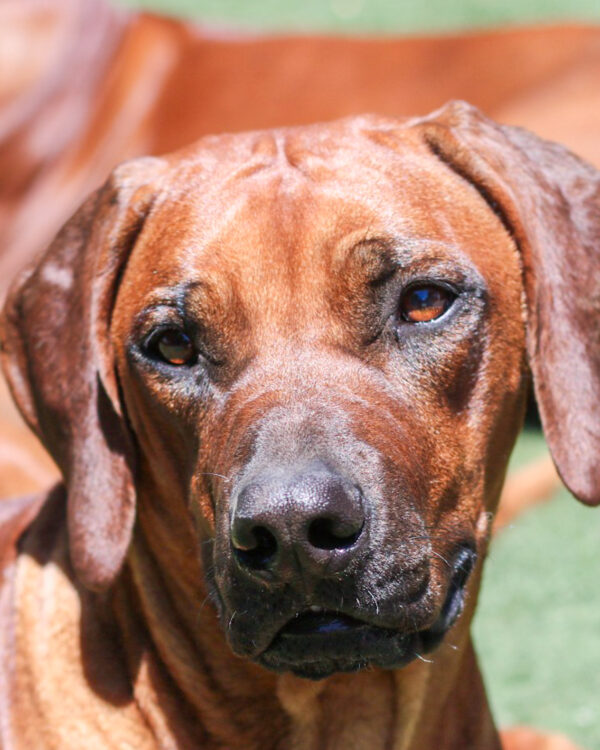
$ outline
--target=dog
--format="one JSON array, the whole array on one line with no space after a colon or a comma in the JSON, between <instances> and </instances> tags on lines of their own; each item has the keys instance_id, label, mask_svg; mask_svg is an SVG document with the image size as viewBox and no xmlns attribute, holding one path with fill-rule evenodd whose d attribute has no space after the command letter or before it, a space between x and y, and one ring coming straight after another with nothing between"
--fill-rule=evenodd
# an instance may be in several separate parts
<instances>
[{"instance_id":1,"label":"dog","mask_svg":"<svg viewBox=\"0 0 600 750\"><path fill-rule=\"evenodd\" d=\"M593 506L600 501L598 414L600 341L596 335L600 174L565 149L519 129L498 125L459 101L425 117L405 121L369 115L319 125L209 137L171 156L136 159L119 166L60 232L46 254L19 277L6 303L2 326L2 364L20 411L59 465L65 481L45 496L4 504L1 649L7 666L0 684L1 746L7 750L88 748L393 748L405 750L499 750L501 742L490 714L469 632L492 520L532 377L545 434L562 479L578 499ZM560 741L519 732L506 735L506 748L548 750Z\"/></svg>"}]
</instances>

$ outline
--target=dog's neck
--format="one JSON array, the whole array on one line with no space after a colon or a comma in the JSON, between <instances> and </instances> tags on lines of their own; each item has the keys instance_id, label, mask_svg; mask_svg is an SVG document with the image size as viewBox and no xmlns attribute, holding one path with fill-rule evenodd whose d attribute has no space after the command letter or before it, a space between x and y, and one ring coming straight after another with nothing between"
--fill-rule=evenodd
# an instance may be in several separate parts
<instances>
[{"instance_id":1,"label":"dog's neck","mask_svg":"<svg viewBox=\"0 0 600 750\"><path fill-rule=\"evenodd\" d=\"M491 719L467 626L472 612L465 612L464 619L429 660L419 660L399 671L372 670L350 675L340 675L318 682L273 674L232 654L224 638L223 627L204 590L202 571L196 555L192 529L176 520L182 516L165 510L164 503L147 503L141 507L136 535L130 552L128 570L116 601L130 662L138 660L134 691L139 707L165 747L178 740L182 746L245 748L301 748L307 750L341 750L351 746L400 750L453 750L474 745L481 750L499 750L499 742ZM160 695L177 696L167 703L155 698ZM171 735L168 726L179 728Z\"/></svg>"}]
</instances>

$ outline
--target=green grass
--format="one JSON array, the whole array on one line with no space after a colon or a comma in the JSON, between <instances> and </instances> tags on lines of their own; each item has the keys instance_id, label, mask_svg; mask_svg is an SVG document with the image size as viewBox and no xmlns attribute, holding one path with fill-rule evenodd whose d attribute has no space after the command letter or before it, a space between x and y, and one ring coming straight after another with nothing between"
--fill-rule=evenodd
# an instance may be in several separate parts
<instances>
[{"instance_id":1,"label":"green grass","mask_svg":"<svg viewBox=\"0 0 600 750\"><path fill-rule=\"evenodd\" d=\"M596 0L531 0L524 2L517 0L463 0L459 2L444 0L313 0L262 0L253 2L249 0L120 0L121 4L134 7L143 6L170 13L192 16L209 23L227 22L239 28L314 30L337 30L386 33L460 29L475 26L562 20L600 20L600 3Z\"/></svg>"},{"instance_id":2,"label":"green grass","mask_svg":"<svg viewBox=\"0 0 600 750\"><path fill-rule=\"evenodd\" d=\"M521 433L514 451L510 458L509 471L516 469L526 464L543 455L546 451L546 443L540 430L524 428Z\"/></svg>"},{"instance_id":3,"label":"green grass","mask_svg":"<svg viewBox=\"0 0 600 750\"><path fill-rule=\"evenodd\" d=\"M552 502L527 513L493 542L488 560L474 629L477 647L495 715L501 725L520 723L563 732L589 750L600 750L600 587L597 580L600 567L600 513L580 506L563 489ZM448 30L477 26L576 19L600 21L599 0L527 0L465 0L461 3L433 0L279 0L120 0L123 5L143 6L237 28L379 32L389 33ZM532 459L544 449L543 438L536 432L525 432L520 439L511 465L518 466Z\"/></svg>"},{"instance_id":4,"label":"green grass","mask_svg":"<svg viewBox=\"0 0 600 750\"><path fill-rule=\"evenodd\" d=\"M561 490L551 502L527 513L493 541L486 566L474 629L475 640L495 716L500 725L522 724L563 732L590 750L598 750L600 745L600 587L597 582L600 544L600 513L577 503L566 490ZM529 432L520 439L515 455L517 465L541 452L544 446L542 436Z\"/></svg>"}]
</instances>

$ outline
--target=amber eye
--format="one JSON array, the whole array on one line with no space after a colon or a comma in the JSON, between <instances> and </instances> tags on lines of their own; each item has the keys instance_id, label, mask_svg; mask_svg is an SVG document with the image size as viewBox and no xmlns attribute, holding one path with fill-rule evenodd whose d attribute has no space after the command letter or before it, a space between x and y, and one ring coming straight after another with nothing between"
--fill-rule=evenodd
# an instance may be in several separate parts
<instances>
[{"instance_id":1,"label":"amber eye","mask_svg":"<svg viewBox=\"0 0 600 750\"><path fill-rule=\"evenodd\" d=\"M405 291L400 301L400 313L403 320L412 323L424 323L432 321L442 316L450 307L456 298L456 294L444 287L428 284L412 286Z\"/></svg>"},{"instance_id":2,"label":"amber eye","mask_svg":"<svg viewBox=\"0 0 600 750\"><path fill-rule=\"evenodd\" d=\"M163 330L155 340L154 344L154 348L158 355L166 362L172 365L184 365L192 363L196 356L196 351L190 338L186 333L179 329L174 328Z\"/></svg>"}]
</instances>

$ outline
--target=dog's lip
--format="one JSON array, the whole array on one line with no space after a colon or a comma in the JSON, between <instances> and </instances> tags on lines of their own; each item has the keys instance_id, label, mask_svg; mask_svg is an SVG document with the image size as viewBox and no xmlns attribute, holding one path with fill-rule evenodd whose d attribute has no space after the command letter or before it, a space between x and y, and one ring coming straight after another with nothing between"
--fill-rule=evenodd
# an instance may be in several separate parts
<instances>
[{"instance_id":1,"label":"dog's lip","mask_svg":"<svg viewBox=\"0 0 600 750\"><path fill-rule=\"evenodd\" d=\"M465 545L460 548L453 561L453 571L444 602L438 617L434 623L426 632L431 637L443 636L459 617L463 609L465 588L476 561L476 553L472 546Z\"/></svg>"},{"instance_id":2,"label":"dog's lip","mask_svg":"<svg viewBox=\"0 0 600 750\"><path fill-rule=\"evenodd\" d=\"M461 614L463 608L466 585L475 562L476 554L472 546L466 545L459 549L452 562L453 573L443 602L433 622L420 628L407 630L374 621L368 614L355 610L343 612L338 610L324 608L314 604L297 611L279 630L267 648L257 659L266 665L279 670L290 669L301 676L321 676L334 671L353 671L371 663L379 666L397 668L411 661L419 655L428 653L436 648ZM314 675L308 665L329 663L328 659L336 666L331 668L321 666ZM390 661L385 658L391 654Z\"/></svg>"},{"instance_id":3,"label":"dog's lip","mask_svg":"<svg viewBox=\"0 0 600 750\"><path fill-rule=\"evenodd\" d=\"M320 680L337 672L353 672L369 666L402 666L412 659L418 638L417 634L404 634L394 629L384 628L352 616L332 610L313 611L309 609L302 612L291 620L279 631L269 647L257 657L259 663L278 672L290 671L300 677Z\"/></svg>"},{"instance_id":4,"label":"dog's lip","mask_svg":"<svg viewBox=\"0 0 600 750\"><path fill-rule=\"evenodd\" d=\"M317 605L311 605L306 608L298 611L279 630L276 637L292 638L317 637L324 639L343 633L367 628L384 632L399 632L397 628L361 618L360 613L328 609ZM453 572L444 601L434 622L427 627L413 631L423 636L427 644L433 648L459 617L462 611L464 600L464 591L475 561L475 551L467 545L460 547L452 562Z\"/></svg>"}]
</instances>

